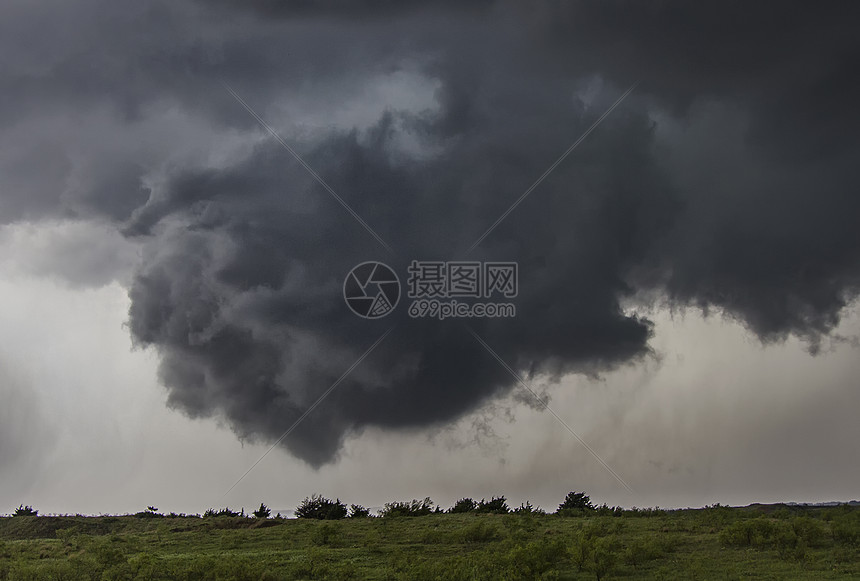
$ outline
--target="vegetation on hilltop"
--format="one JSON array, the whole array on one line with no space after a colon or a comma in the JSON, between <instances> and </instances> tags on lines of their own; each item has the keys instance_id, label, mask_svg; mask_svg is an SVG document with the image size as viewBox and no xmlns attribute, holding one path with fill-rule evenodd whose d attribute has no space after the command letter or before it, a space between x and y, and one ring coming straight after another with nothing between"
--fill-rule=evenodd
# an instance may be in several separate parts
<instances>
[{"instance_id":1,"label":"vegetation on hilltop","mask_svg":"<svg viewBox=\"0 0 860 581\"><path fill-rule=\"evenodd\" d=\"M846 505L824 508L777 505L730 508L717 505L700 509L673 510L594 507L585 494L566 498L555 514L546 514L527 503L510 511L504 496L480 501L462 499L446 512L430 500L389 503L376 519L361 505L350 506L315 495L301 503L309 509L305 517L296 519L270 518L264 504L252 516L226 508L207 511L205 517L158 513L154 507L135 515L91 517L18 515L0 519L0 581L49 579L150 580L433 579L703 579L716 578L843 579L860 578L860 507Z\"/></svg>"}]
</instances>

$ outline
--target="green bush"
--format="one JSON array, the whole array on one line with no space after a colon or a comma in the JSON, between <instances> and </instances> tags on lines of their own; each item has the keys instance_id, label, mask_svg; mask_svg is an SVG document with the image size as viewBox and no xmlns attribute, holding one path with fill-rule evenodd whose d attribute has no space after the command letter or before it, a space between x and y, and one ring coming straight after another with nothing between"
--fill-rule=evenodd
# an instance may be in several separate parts
<instances>
[{"instance_id":1,"label":"green bush","mask_svg":"<svg viewBox=\"0 0 860 581\"><path fill-rule=\"evenodd\" d=\"M789 559L800 560L804 559L806 555L807 543L803 538L798 536L792 527L779 527L774 536L774 544L777 550L778 555L783 559Z\"/></svg>"},{"instance_id":2,"label":"green bush","mask_svg":"<svg viewBox=\"0 0 860 581\"><path fill-rule=\"evenodd\" d=\"M350 507L348 517L351 518L368 518L370 515L370 510L360 505L352 504Z\"/></svg>"},{"instance_id":3,"label":"green bush","mask_svg":"<svg viewBox=\"0 0 860 581\"><path fill-rule=\"evenodd\" d=\"M295 511L298 518L305 518L323 520L335 520L345 518L348 513L346 505L338 500L333 501L322 496L314 494L309 498L305 498Z\"/></svg>"},{"instance_id":4,"label":"green bush","mask_svg":"<svg viewBox=\"0 0 860 581\"><path fill-rule=\"evenodd\" d=\"M828 532L824 524L820 521L807 516L802 517L795 517L791 519L790 525L796 536L804 540L810 546L815 547L823 545L828 534Z\"/></svg>"},{"instance_id":5,"label":"green bush","mask_svg":"<svg viewBox=\"0 0 860 581\"><path fill-rule=\"evenodd\" d=\"M560 512L566 509L592 510L595 508L590 499L590 497L583 492L569 492L566 496L564 500L559 506L557 512Z\"/></svg>"},{"instance_id":6,"label":"green bush","mask_svg":"<svg viewBox=\"0 0 860 581\"><path fill-rule=\"evenodd\" d=\"M241 513L232 510L228 507L224 507L226 508L217 511L211 508L206 510L203 515L204 518L219 517L231 517L229 518L239 517Z\"/></svg>"},{"instance_id":7,"label":"green bush","mask_svg":"<svg viewBox=\"0 0 860 581\"><path fill-rule=\"evenodd\" d=\"M423 500L419 500L415 499L411 501L403 502L394 502L386 503L383 509L380 516L387 517L410 516L408 517L425 516L434 512L434 502L428 497Z\"/></svg>"},{"instance_id":8,"label":"green bush","mask_svg":"<svg viewBox=\"0 0 860 581\"><path fill-rule=\"evenodd\" d=\"M161 518L164 516L158 513L157 508L153 506L149 506L146 510L138 512L133 515L138 518Z\"/></svg>"},{"instance_id":9,"label":"green bush","mask_svg":"<svg viewBox=\"0 0 860 581\"><path fill-rule=\"evenodd\" d=\"M506 534L510 534L511 539L515 542L525 543L535 538L534 532L538 526L536 520L532 515L524 514L511 514L505 515L500 520Z\"/></svg>"},{"instance_id":10,"label":"green bush","mask_svg":"<svg viewBox=\"0 0 860 581\"><path fill-rule=\"evenodd\" d=\"M547 513L539 507L533 507L529 501L525 503L520 505L520 507L516 508L511 511L515 514L522 515L544 515Z\"/></svg>"},{"instance_id":11,"label":"green bush","mask_svg":"<svg viewBox=\"0 0 860 581\"><path fill-rule=\"evenodd\" d=\"M471 498L462 498L455 503L448 511L450 513L466 513L474 511L477 506L477 502Z\"/></svg>"},{"instance_id":12,"label":"green bush","mask_svg":"<svg viewBox=\"0 0 860 581\"><path fill-rule=\"evenodd\" d=\"M267 519L271 515L271 511L265 504L261 502L260 508L253 512L254 517L262 519Z\"/></svg>"},{"instance_id":13,"label":"green bush","mask_svg":"<svg viewBox=\"0 0 860 581\"><path fill-rule=\"evenodd\" d=\"M621 521L613 519L609 517L599 517L590 521L583 529L583 533L589 538L594 539L606 536L615 533L619 533L625 528L625 524Z\"/></svg>"},{"instance_id":14,"label":"green bush","mask_svg":"<svg viewBox=\"0 0 860 581\"><path fill-rule=\"evenodd\" d=\"M25 506L22 504L14 511L13 516L38 516L38 510L33 509L33 507L29 506Z\"/></svg>"},{"instance_id":15,"label":"green bush","mask_svg":"<svg viewBox=\"0 0 860 581\"><path fill-rule=\"evenodd\" d=\"M493 496L490 501L486 501L483 499L478 503L474 510L476 513L507 514L510 510L507 504L505 496L494 497Z\"/></svg>"},{"instance_id":16,"label":"green bush","mask_svg":"<svg viewBox=\"0 0 860 581\"><path fill-rule=\"evenodd\" d=\"M616 565L617 559L616 547L617 543L613 537L604 537L596 540L589 560L589 569L595 573L597 581L599 581L614 571Z\"/></svg>"},{"instance_id":17,"label":"green bush","mask_svg":"<svg viewBox=\"0 0 860 581\"><path fill-rule=\"evenodd\" d=\"M582 571L589 561L594 548L594 539L581 530L574 538L568 552L572 561L577 567L578 571Z\"/></svg>"},{"instance_id":18,"label":"green bush","mask_svg":"<svg viewBox=\"0 0 860 581\"><path fill-rule=\"evenodd\" d=\"M807 547L823 546L827 537L827 527L820 521L807 516L794 517L789 520L776 520L761 516L756 518L739 520L721 530L718 536L720 543L726 546L766 548L775 547L781 558L801 560L805 557Z\"/></svg>"},{"instance_id":19,"label":"green bush","mask_svg":"<svg viewBox=\"0 0 860 581\"><path fill-rule=\"evenodd\" d=\"M732 519L733 513L730 507L716 503L705 507L701 511L704 523L711 526L716 527L724 526Z\"/></svg>"},{"instance_id":20,"label":"green bush","mask_svg":"<svg viewBox=\"0 0 860 581\"><path fill-rule=\"evenodd\" d=\"M726 546L752 546L757 547L766 546L773 543L777 529L777 523L762 516L757 518L739 520L721 530L718 536L720 543Z\"/></svg>"},{"instance_id":21,"label":"green bush","mask_svg":"<svg viewBox=\"0 0 860 581\"><path fill-rule=\"evenodd\" d=\"M328 545L332 544L338 540L340 536L340 529L332 523L324 523L314 528L311 538L314 543L318 545Z\"/></svg>"},{"instance_id":22,"label":"green bush","mask_svg":"<svg viewBox=\"0 0 860 581\"><path fill-rule=\"evenodd\" d=\"M499 527L492 523L487 522L484 520L479 520L458 531L458 535L463 542L468 543L481 543L493 541L500 539L503 535Z\"/></svg>"},{"instance_id":23,"label":"green bush","mask_svg":"<svg viewBox=\"0 0 860 581\"><path fill-rule=\"evenodd\" d=\"M524 545L518 545L510 550L505 556L504 560L508 570L507 579L538 579L542 578L562 561L566 558L566 553L564 543L561 539L545 539L535 542L530 542Z\"/></svg>"},{"instance_id":24,"label":"green bush","mask_svg":"<svg viewBox=\"0 0 860 581\"><path fill-rule=\"evenodd\" d=\"M636 539L627 546L623 553L623 558L626 563L636 568L649 561L660 558L664 552L663 547L653 538Z\"/></svg>"},{"instance_id":25,"label":"green bush","mask_svg":"<svg viewBox=\"0 0 860 581\"><path fill-rule=\"evenodd\" d=\"M624 512L624 508L615 506L610 507L605 503L596 509L598 516L614 516L618 517L623 516Z\"/></svg>"},{"instance_id":26,"label":"green bush","mask_svg":"<svg viewBox=\"0 0 860 581\"><path fill-rule=\"evenodd\" d=\"M118 565L126 562L126 548L127 544L122 538L115 535L105 537L96 537L90 538L85 549L85 554L92 557L103 568Z\"/></svg>"},{"instance_id":27,"label":"green bush","mask_svg":"<svg viewBox=\"0 0 860 581\"><path fill-rule=\"evenodd\" d=\"M839 514L834 517L831 522L831 533L834 540L841 544L860 546L860 511L855 510L851 512Z\"/></svg>"},{"instance_id":28,"label":"green bush","mask_svg":"<svg viewBox=\"0 0 860 581\"><path fill-rule=\"evenodd\" d=\"M633 506L630 510L625 512L630 516L637 517L661 517L666 515L666 511L659 508L660 507L648 508L640 508Z\"/></svg>"}]
</instances>

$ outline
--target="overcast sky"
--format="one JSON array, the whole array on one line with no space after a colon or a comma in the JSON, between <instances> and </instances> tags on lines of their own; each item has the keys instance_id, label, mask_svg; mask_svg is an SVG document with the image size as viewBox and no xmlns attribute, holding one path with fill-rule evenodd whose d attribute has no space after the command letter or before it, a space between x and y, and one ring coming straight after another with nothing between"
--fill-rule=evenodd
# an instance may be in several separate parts
<instances>
[{"instance_id":1,"label":"overcast sky","mask_svg":"<svg viewBox=\"0 0 860 581\"><path fill-rule=\"evenodd\" d=\"M673 507L860 498L860 397L857 296L860 288L859 83L860 48L848 3L801 11L785 4L569 2L364 2L192 1L125 3L15 0L0 7L0 514L25 503L50 513L119 513L146 507L197 513L214 506L291 508L314 491L368 506L430 496L447 507L460 497L501 495L553 509L569 490L586 490L599 504ZM343 301L343 280L354 264L383 260L404 278L410 260L515 261L519 263L514 318L437 321L408 317L406 296L392 314L376 320L358 318ZM293 425L289 434L225 496L230 487Z\"/></svg>"}]
</instances>

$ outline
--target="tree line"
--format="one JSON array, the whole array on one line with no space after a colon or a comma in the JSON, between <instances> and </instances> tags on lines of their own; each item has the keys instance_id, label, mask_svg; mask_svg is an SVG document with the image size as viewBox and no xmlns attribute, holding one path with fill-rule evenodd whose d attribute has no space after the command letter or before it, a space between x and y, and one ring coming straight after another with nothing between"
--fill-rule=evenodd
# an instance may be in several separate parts
<instances>
[{"instance_id":1,"label":"tree line","mask_svg":"<svg viewBox=\"0 0 860 581\"><path fill-rule=\"evenodd\" d=\"M444 513L455 514L473 513L480 514L521 514L544 515L546 511L527 502L513 508L509 506L505 496L494 496L487 500L483 498L479 501L468 497L462 498L447 509L443 509L428 497L422 500L388 502L376 515L371 514L371 510L361 505L355 504L347 505L338 498L333 500L317 494L305 498L296 508L295 513L297 518L325 520L335 520L347 518L394 517L402 516L413 517ZM144 510L131 515L140 518L179 517L250 517L263 519L271 517L271 509L262 502L258 509L246 514L243 507L239 512L226 507L222 509L209 508L202 515L178 513L161 514L156 506L149 506ZM564 516L580 515L586 512L596 512L600 514L620 514L624 511L621 507L595 506L585 492L571 491L554 513ZM31 506L22 504L14 511L12 516L38 516L38 511Z\"/></svg>"},{"instance_id":2,"label":"tree line","mask_svg":"<svg viewBox=\"0 0 860 581\"><path fill-rule=\"evenodd\" d=\"M386 503L376 516L381 517L417 517L443 513L456 514L472 513L481 514L546 514L545 510L534 506L528 501L515 508L510 507L505 496L494 496L487 500L483 498L479 501L468 497L459 499L449 509L444 509L435 503L428 497L422 500L400 501ZM333 500L317 494L304 499L297 507L295 513L297 518L303 518L325 520L334 520L346 518L367 518L372 516L370 510L362 505L352 504L348 506L338 498ZM555 512L561 515L577 515L590 511L608 512L624 511L619 507L595 506L585 492L572 491L568 494Z\"/></svg>"}]
</instances>

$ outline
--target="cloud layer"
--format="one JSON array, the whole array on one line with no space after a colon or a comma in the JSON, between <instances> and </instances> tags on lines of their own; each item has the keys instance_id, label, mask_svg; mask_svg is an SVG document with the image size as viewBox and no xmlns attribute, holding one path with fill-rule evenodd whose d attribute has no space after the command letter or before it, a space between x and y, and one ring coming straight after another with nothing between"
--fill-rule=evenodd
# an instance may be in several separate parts
<instances>
[{"instance_id":1,"label":"cloud layer","mask_svg":"<svg viewBox=\"0 0 860 581\"><path fill-rule=\"evenodd\" d=\"M335 459L346 438L370 426L407 430L450 423L511 389L511 379L459 322L413 321L402 310L378 322L361 321L348 310L341 296L344 275L358 262L381 258L403 274L410 259L457 259L636 80L638 88L469 256L476 259L518 261L521 281L515 320L474 320L469 323L516 370L555 377L572 372L595 374L650 355L651 323L635 309L652 303L715 309L744 323L766 342L800 335L814 351L857 295L860 254L858 228L856 79L850 73L860 56L848 15L823 9L809 17L784 6L738 10L717 4L539 3L529 10L508 2L440 3L435 6L339 3L151 3L131 10L100 1L81 8L9 5L0 90L10 97L0 112L0 182L2 223L50 220L96 221L142 249L130 287L129 329L136 344L157 350L170 404L193 417L224 417L241 438L274 441L393 323L396 330L283 444L314 467ZM391 256L223 89L222 81L234 88L395 251ZM83 260L71 279L100 284L128 266L128 254L117 252L96 264ZM33 44L45 21L66 24L63 35Z\"/></svg>"}]
</instances>

